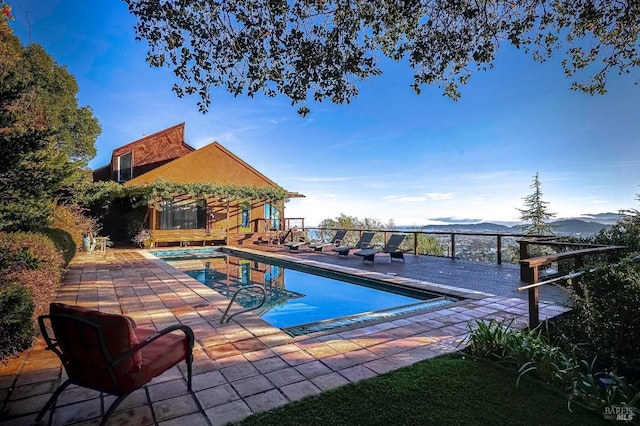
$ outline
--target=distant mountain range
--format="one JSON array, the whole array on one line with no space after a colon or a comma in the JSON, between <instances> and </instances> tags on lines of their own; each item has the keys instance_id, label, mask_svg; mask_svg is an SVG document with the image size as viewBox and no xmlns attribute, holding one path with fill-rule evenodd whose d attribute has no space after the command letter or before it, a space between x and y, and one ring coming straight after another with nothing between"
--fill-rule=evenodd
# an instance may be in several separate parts
<instances>
[{"instance_id":1,"label":"distant mountain range","mask_svg":"<svg viewBox=\"0 0 640 426\"><path fill-rule=\"evenodd\" d=\"M592 222L601 223L607 225L612 225L619 221L622 217L622 215L615 213L601 213L597 214L587 214L573 219L578 219Z\"/></svg>"},{"instance_id":2,"label":"distant mountain range","mask_svg":"<svg viewBox=\"0 0 640 426\"><path fill-rule=\"evenodd\" d=\"M570 218L558 220L551 223L557 227L554 234L561 235L569 235L584 236L593 235L604 229L608 229L620 219L620 215L615 213L599 213L601 214L585 215L578 218ZM455 231L459 232L488 233L520 233L517 224L510 225L487 222L479 223L457 223L434 225L427 225L419 228L425 231L442 232L451 232ZM412 230L416 228L411 226L402 226L401 229Z\"/></svg>"}]
</instances>

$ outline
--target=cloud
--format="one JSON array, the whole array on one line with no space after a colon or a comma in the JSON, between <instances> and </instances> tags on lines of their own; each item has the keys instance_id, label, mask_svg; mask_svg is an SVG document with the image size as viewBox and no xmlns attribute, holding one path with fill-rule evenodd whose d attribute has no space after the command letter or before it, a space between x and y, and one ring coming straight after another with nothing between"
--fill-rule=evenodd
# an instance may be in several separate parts
<instances>
[{"instance_id":1,"label":"cloud","mask_svg":"<svg viewBox=\"0 0 640 426\"><path fill-rule=\"evenodd\" d=\"M215 141L220 143L224 146L235 146L239 145L243 143L242 139L237 134L243 132L243 130L239 131L228 131L217 134L204 136L200 136L195 138L191 141L193 147L200 148L209 144Z\"/></svg>"},{"instance_id":2,"label":"cloud","mask_svg":"<svg viewBox=\"0 0 640 426\"><path fill-rule=\"evenodd\" d=\"M472 219L456 217L437 217L435 218L427 218L427 220L439 223L448 224L472 224L484 222L482 219Z\"/></svg>"},{"instance_id":3,"label":"cloud","mask_svg":"<svg viewBox=\"0 0 640 426\"><path fill-rule=\"evenodd\" d=\"M429 193L425 194L426 199L431 200L445 200L452 199L453 197L453 193L444 193L433 192Z\"/></svg>"}]
</instances>

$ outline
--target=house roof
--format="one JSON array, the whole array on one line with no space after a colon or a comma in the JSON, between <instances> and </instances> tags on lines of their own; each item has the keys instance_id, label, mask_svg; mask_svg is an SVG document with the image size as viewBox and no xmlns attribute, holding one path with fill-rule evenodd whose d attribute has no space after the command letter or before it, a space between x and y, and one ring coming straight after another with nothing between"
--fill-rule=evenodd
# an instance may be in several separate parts
<instances>
[{"instance_id":1,"label":"house roof","mask_svg":"<svg viewBox=\"0 0 640 426\"><path fill-rule=\"evenodd\" d=\"M214 142L210 144L136 177L125 183L126 186L148 184L160 179L167 181L179 183L204 183L231 184L241 186L252 186L263 187L267 186L280 187L277 184L262 174L218 143Z\"/></svg>"},{"instance_id":2,"label":"house roof","mask_svg":"<svg viewBox=\"0 0 640 426\"><path fill-rule=\"evenodd\" d=\"M117 168L115 161L116 158L127 153L134 153L133 158L133 165L136 175L180 157L196 150L185 142L185 124L184 122L143 137L127 144L116 148L112 151L111 162L94 170L94 178L101 177L97 180L108 180L112 178L111 174Z\"/></svg>"},{"instance_id":3,"label":"house roof","mask_svg":"<svg viewBox=\"0 0 640 426\"><path fill-rule=\"evenodd\" d=\"M152 168L173 160L196 150L185 142L185 122L173 126L114 149L112 153L112 165L115 158L133 151L133 167L138 168L146 166Z\"/></svg>"}]
</instances>

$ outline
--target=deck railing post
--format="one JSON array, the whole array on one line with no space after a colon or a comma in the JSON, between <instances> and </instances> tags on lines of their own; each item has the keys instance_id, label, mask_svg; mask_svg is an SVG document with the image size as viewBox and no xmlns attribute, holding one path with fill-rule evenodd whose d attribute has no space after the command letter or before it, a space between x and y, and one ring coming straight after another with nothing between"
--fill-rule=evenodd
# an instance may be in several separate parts
<instances>
[{"instance_id":1,"label":"deck railing post","mask_svg":"<svg viewBox=\"0 0 640 426\"><path fill-rule=\"evenodd\" d=\"M499 266L502 262L502 240L501 235L497 235L497 264L499 264Z\"/></svg>"},{"instance_id":2,"label":"deck railing post","mask_svg":"<svg viewBox=\"0 0 640 426\"><path fill-rule=\"evenodd\" d=\"M529 243L528 240L523 239L518 241L519 245L519 252L520 260L528 259L529 258L528 247Z\"/></svg>"},{"instance_id":3,"label":"deck railing post","mask_svg":"<svg viewBox=\"0 0 640 426\"><path fill-rule=\"evenodd\" d=\"M455 239L455 233L451 233L450 235L451 241L451 258L454 259L456 254Z\"/></svg>"},{"instance_id":4,"label":"deck railing post","mask_svg":"<svg viewBox=\"0 0 640 426\"><path fill-rule=\"evenodd\" d=\"M576 271L583 267L584 265L584 258L581 256L574 258L574 270ZM580 277L577 276L573 278L572 277L571 281L574 291L577 287Z\"/></svg>"},{"instance_id":5,"label":"deck railing post","mask_svg":"<svg viewBox=\"0 0 640 426\"><path fill-rule=\"evenodd\" d=\"M533 273L532 269L526 266L521 263L520 268L520 277L521 281L531 283L533 278ZM523 239L519 241L520 250L520 260L529 259L528 246L528 241Z\"/></svg>"},{"instance_id":6,"label":"deck railing post","mask_svg":"<svg viewBox=\"0 0 640 426\"><path fill-rule=\"evenodd\" d=\"M539 323L539 287L531 287L528 292L529 318L529 324L530 328L535 328ZM537 266L532 268L532 281L530 281L530 284L534 284L539 282L539 269Z\"/></svg>"},{"instance_id":7,"label":"deck railing post","mask_svg":"<svg viewBox=\"0 0 640 426\"><path fill-rule=\"evenodd\" d=\"M416 231L413 232L414 236L414 255L417 255L418 253L418 232Z\"/></svg>"}]
</instances>

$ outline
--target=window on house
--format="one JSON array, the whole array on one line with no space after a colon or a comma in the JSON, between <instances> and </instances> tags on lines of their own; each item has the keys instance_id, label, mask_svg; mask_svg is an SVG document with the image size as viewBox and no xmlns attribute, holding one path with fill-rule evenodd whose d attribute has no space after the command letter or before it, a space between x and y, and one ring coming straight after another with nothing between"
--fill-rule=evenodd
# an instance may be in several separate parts
<instances>
[{"instance_id":1,"label":"window on house","mask_svg":"<svg viewBox=\"0 0 640 426\"><path fill-rule=\"evenodd\" d=\"M251 264L249 260L240 260L238 266L239 270L238 271L238 282L242 284L249 284L251 280Z\"/></svg>"},{"instance_id":2,"label":"window on house","mask_svg":"<svg viewBox=\"0 0 640 426\"><path fill-rule=\"evenodd\" d=\"M118 169L117 180L120 182L124 182L128 181L132 179L132 154L130 151L129 153L119 156L117 160L118 164L117 163Z\"/></svg>"},{"instance_id":3,"label":"window on house","mask_svg":"<svg viewBox=\"0 0 640 426\"><path fill-rule=\"evenodd\" d=\"M281 268L278 266L268 266L265 272L265 284L272 284L276 279L280 277L281 273Z\"/></svg>"},{"instance_id":4,"label":"window on house","mask_svg":"<svg viewBox=\"0 0 640 426\"><path fill-rule=\"evenodd\" d=\"M244 228L248 228L250 225L250 215L251 205L249 204L245 204L241 206L241 227Z\"/></svg>"},{"instance_id":5,"label":"window on house","mask_svg":"<svg viewBox=\"0 0 640 426\"><path fill-rule=\"evenodd\" d=\"M160 212L159 229L167 230L174 229L204 229L206 226L206 204L204 200L186 200L182 201L164 200L162 203L162 209Z\"/></svg>"},{"instance_id":6,"label":"window on house","mask_svg":"<svg viewBox=\"0 0 640 426\"><path fill-rule=\"evenodd\" d=\"M265 203L265 220L266 218L271 229L280 229L280 212L277 207L272 205L269 203Z\"/></svg>"}]
</instances>

